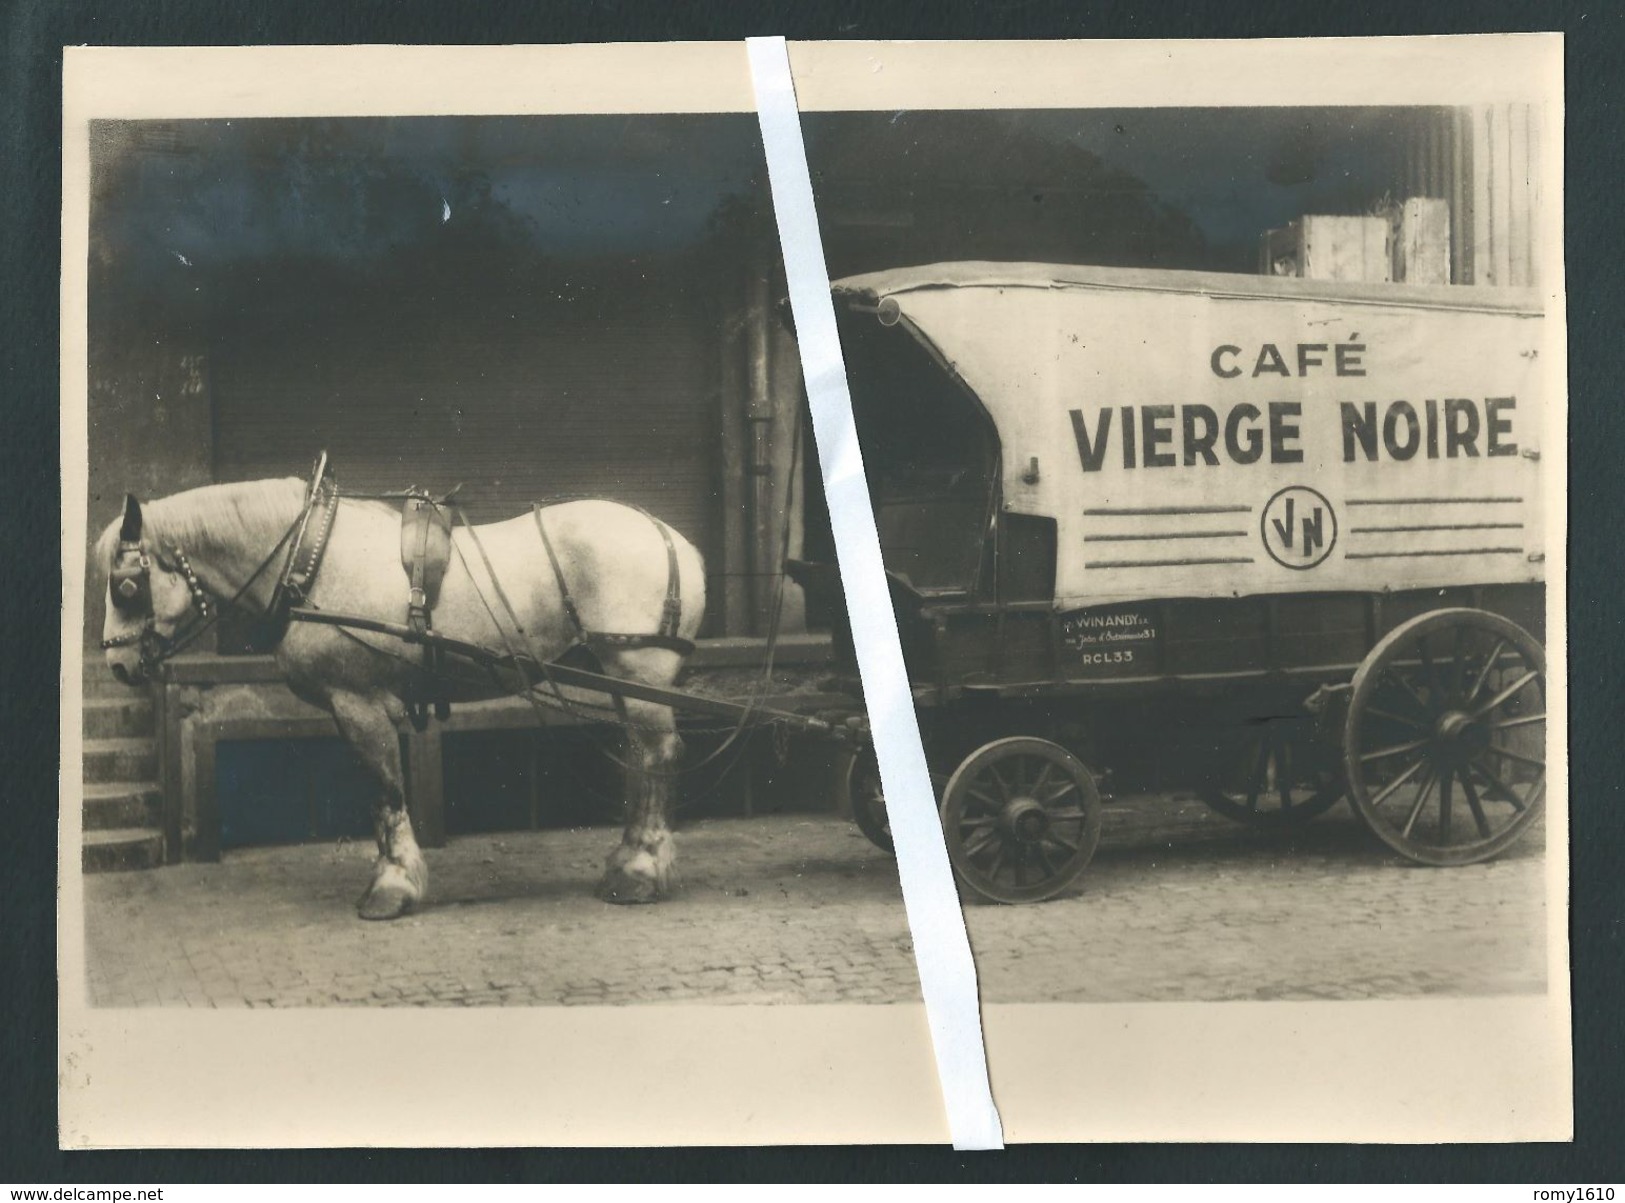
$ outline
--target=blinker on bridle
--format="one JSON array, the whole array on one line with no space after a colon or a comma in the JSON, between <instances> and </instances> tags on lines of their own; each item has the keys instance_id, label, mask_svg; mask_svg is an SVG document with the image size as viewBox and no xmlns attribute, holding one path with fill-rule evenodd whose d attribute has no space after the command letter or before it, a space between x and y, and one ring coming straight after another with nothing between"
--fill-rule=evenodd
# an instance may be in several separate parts
<instances>
[{"instance_id":1,"label":"blinker on bridle","mask_svg":"<svg viewBox=\"0 0 1625 1203\"><path fill-rule=\"evenodd\" d=\"M142 669L150 671L186 643L198 629L212 621L213 611L209 600L183 550L177 546L171 552L176 565L187 584L197 618L192 630L169 638L157 630L152 604L150 573L153 560L139 541L121 540L109 578L109 597L114 608L128 617L144 619L138 630L100 641L103 651L134 646L140 647ZM160 569L168 567L159 559Z\"/></svg>"}]
</instances>

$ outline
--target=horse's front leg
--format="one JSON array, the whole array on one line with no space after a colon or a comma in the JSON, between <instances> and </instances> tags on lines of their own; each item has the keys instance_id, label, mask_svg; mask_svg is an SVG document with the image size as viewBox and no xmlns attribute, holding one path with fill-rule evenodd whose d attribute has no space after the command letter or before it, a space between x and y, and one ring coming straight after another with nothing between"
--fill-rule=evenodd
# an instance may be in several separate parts
<instances>
[{"instance_id":1,"label":"horse's front leg","mask_svg":"<svg viewBox=\"0 0 1625 1203\"><path fill-rule=\"evenodd\" d=\"M427 866L416 842L405 803L398 731L388 697L337 691L330 696L330 705L341 732L382 788L372 810L378 853L369 887L358 902L358 913L363 919L396 919L425 897L427 889Z\"/></svg>"},{"instance_id":2,"label":"horse's front leg","mask_svg":"<svg viewBox=\"0 0 1625 1203\"><path fill-rule=\"evenodd\" d=\"M620 845L610 854L598 891L600 898L613 903L644 903L657 901L673 884L674 842L668 823L669 802L674 783L674 773L682 748L671 708L627 699L625 707L628 724L626 744L626 824Z\"/></svg>"}]
</instances>

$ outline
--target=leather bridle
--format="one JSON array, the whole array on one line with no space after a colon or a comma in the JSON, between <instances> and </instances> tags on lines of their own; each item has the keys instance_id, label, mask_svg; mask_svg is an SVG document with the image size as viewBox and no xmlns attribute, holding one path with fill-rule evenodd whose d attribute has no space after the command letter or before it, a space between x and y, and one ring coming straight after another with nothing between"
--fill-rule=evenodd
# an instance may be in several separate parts
<instances>
[{"instance_id":1,"label":"leather bridle","mask_svg":"<svg viewBox=\"0 0 1625 1203\"><path fill-rule=\"evenodd\" d=\"M155 560L162 571L173 571L168 564L149 551L139 537L139 518L127 519L108 577L110 604L124 616L143 620L139 629L100 642L103 650L138 647L142 674L151 677L157 668L192 644L218 621L220 613L202 586L183 549L176 545L169 552L191 595L191 622L168 637L158 630L152 602L151 569ZM285 628L285 616L275 613L296 586L302 601L317 568L337 509L338 491L326 473L327 456L324 451L318 460L302 511L227 605L227 609L236 604L291 542L292 550L274 592L272 621L279 622L278 633ZM306 531L316 508L321 508L319 543L313 551L306 548Z\"/></svg>"},{"instance_id":2,"label":"leather bridle","mask_svg":"<svg viewBox=\"0 0 1625 1203\"><path fill-rule=\"evenodd\" d=\"M109 576L109 596L112 606L126 616L143 620L138 630L100 641L102 650L139 647L141 671L150 676L155 669L192 642L215 622L216 612L183 550L177 546L171 549L171 555L191 594L192 622L169 637L158 630L151 594L151 568L154 558L140 541L120 540ZM171 571L160 557L157 564L165 571Z\"/></svg>"}]
</instances>

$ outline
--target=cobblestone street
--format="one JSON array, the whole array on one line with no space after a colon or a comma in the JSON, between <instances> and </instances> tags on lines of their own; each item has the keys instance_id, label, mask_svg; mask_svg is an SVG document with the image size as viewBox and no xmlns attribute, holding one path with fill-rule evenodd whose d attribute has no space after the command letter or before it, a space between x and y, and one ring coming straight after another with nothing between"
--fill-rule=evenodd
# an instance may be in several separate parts
<instances>
[{"instance_id":1,"label":"cobblestone street","mask_svg":"<svg viewBox=\"0 0 1625 1203\"><path fill-rule=\"evenodd\" d=\"M905 1002L919 998L911 947L893 862L835 816L766 816L699 822L679 832L680 891L659 906L626 908L601 904L591 892L604 855L619 833L609 828L465 837L430 852L432 900L406 920L376 925L355 919L352 902L367 880L373 850L365 844L312 845L231 852L222 862L86 877L87 962L92 1005L250 1006ZM1363 998L1539 992L1545 984L1543 845L1538 831L1498 862L1452 870L1420 869L1391 858L1342 806L1290 838L1270 837L1236 827L1194 801L1158 795L1108 806L1101 849L1077 891L1044 905L966 907L985 1001L994 1002Z\"/></svg>"},{"instance_id":2,"label":"cobblestone street","mask_svg":"<svg viewBox=\"0 0 1625 1203\"><path fill-rule=\"evenodd\" d=\"M1211 813L1200 800L1157 797L1107 807L1101 845L1078 891L1035 908L969 904L965 910L985 1002L1087 1002L1356 999L1542 993L1546 983L1544 826L1536 827L1499 859L1473 866L1437 870L1404 862L1380 845L1344 802L1292 834L1272 835L1250 831Z\"/></svg>"},{"instance_id":3,"label":"cobblestone street","mask_svg":"<svg viewBox=\"0 0 1625 1203\"><path fill-rule=\"evenodd\" d=\"M705 821L678 833L681 886L673 898L654 906L617 907L597 900L592 889L619 829L601 828L464 837L429 852L431 901L414 914L387 924L356 919L353 902L368 880L373 853L370 843L274 848L228 853L223 862L86 878L87 943L92 1004L225 1006L430 1005L913 1001L920 997L894 863L847 824L823 816Z\"/></svg>"}]
</instances>

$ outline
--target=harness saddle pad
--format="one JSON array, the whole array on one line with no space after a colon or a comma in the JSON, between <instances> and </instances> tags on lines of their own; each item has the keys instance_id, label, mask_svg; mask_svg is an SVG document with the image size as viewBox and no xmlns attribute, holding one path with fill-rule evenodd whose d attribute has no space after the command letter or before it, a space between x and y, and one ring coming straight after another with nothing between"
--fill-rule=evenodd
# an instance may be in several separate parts
<instances>
[{"instance_id":1,"label":"harness saddle pad","mask_svg":"<svg viewBox=\"0 0 1625 1203\"><path fill-rule=\"evenodd\" d=\"M430 613L438 598L438 591L449 564L452 520L449 510L426 498L408 498L402 510L401 543L402 564L410 582L408 613L408 625L419 634L426 632L430 621Z\"/></svg>"}]
</instances>

